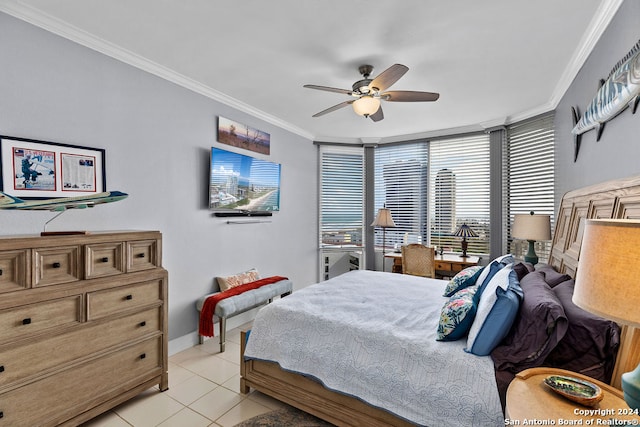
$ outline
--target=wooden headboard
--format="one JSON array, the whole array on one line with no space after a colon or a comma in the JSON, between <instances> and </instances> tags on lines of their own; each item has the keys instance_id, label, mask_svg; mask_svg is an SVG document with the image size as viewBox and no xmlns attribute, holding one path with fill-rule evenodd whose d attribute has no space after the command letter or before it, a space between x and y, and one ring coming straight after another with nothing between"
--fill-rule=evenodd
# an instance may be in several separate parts
<instances>
[{"instance_id":1,"label":"wooden headboard","mask_svg":"<svg viewBox=\"0 0 640 427\"><path fill-rule=\"evenodd\" d=\"M640 219L640 176L633 177L614 180L568 192L563 197L557 214L555 231L548 263L561 273L565 273L575 278L575 274L579 266L580 252L585 219ZM621 388L620 377L622 373L633 370L640 361L640 329L628 327L623 327L622 331L621 342L611 384L617 388Z\"/></svg>"}]
</instances>

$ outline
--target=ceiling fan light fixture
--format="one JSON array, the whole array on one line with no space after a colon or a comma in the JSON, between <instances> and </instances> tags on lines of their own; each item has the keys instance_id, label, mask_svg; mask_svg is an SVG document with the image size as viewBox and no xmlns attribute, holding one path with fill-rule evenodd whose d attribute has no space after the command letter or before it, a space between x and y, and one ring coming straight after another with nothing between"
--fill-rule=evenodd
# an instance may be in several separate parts
<instances>
[{"instance_id":1,"label":"ceiling fan light fixture","mask_svg":"<svg viewBox=\"0 0 640 427\"><path fill-rule=\"evenodd\" d=\"M380 100L371 96L363 96L358 99L352 103L353 108L356 113L361 116L367 117L377 112L380 106Z\"/></svg>"}]
</instances>

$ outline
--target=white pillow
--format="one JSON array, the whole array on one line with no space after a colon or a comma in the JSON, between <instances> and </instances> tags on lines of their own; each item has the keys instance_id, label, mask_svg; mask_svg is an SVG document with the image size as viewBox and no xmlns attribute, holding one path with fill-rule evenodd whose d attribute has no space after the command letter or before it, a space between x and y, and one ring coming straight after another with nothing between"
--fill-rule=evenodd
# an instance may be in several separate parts
<instances>
[{"instance_id":1,"label":"white pillow","mask_svg":"<svg viewBox=\"0 0 640 427\"><path fill-rule=\"evenodd\" d=\"M506 265L514 262L513 254L507 254L496 258L491 262L487 266L481 273L479 277L477 278L476 283L477 285L481 285L487 277L490 272L490 267L493 262L500 263Z\"/></svg>"}]
</instances>

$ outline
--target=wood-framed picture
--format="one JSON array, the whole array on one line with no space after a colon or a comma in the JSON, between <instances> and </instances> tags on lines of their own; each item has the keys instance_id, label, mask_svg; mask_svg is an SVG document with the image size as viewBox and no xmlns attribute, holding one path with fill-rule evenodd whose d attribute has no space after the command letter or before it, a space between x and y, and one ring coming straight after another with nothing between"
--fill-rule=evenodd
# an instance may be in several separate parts
<instances>
[{"instance_id":1,"label":"wood-framed picture","mask_svg":"<svg viewBox=\"0 0 640 427\"><path fill-rule=\"evenodd\" d=\"M106 191L105 160L105 150L61 143L0 135L0 165L1 171L0 190L10 195L24 199L67 197L89 195Z\"/></svg>"},{"instance_id":2,"label":"wood-framed picture","mask_svg":"<svg viewBox=\"0 0 640 427\"><path fill-rule=\"evenodd\" d=\"M270 134L237 122L228 119L220 116L218 119L218 142L235 147L244 149L267 155L270 155Z\"/></svg>"}]
</instances>

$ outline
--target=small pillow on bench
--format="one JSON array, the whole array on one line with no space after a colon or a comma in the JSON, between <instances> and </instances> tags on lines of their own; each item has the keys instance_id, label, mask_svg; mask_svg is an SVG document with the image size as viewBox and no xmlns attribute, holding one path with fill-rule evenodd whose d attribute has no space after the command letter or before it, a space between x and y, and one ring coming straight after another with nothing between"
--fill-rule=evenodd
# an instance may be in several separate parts
<instances>
[{"instance_id":1,"label":"small pillow on bench","mask_svg":"<svg viewBox=\"0 0 640 427\"><path fill-rule=\"evenodd\" d=\"M232 288L237 286L255 281L261 278L257 270L254 268L252 269L229 276L216 278L218 285L221 291L225 291Z\"/></svg>"}]
</instances>

